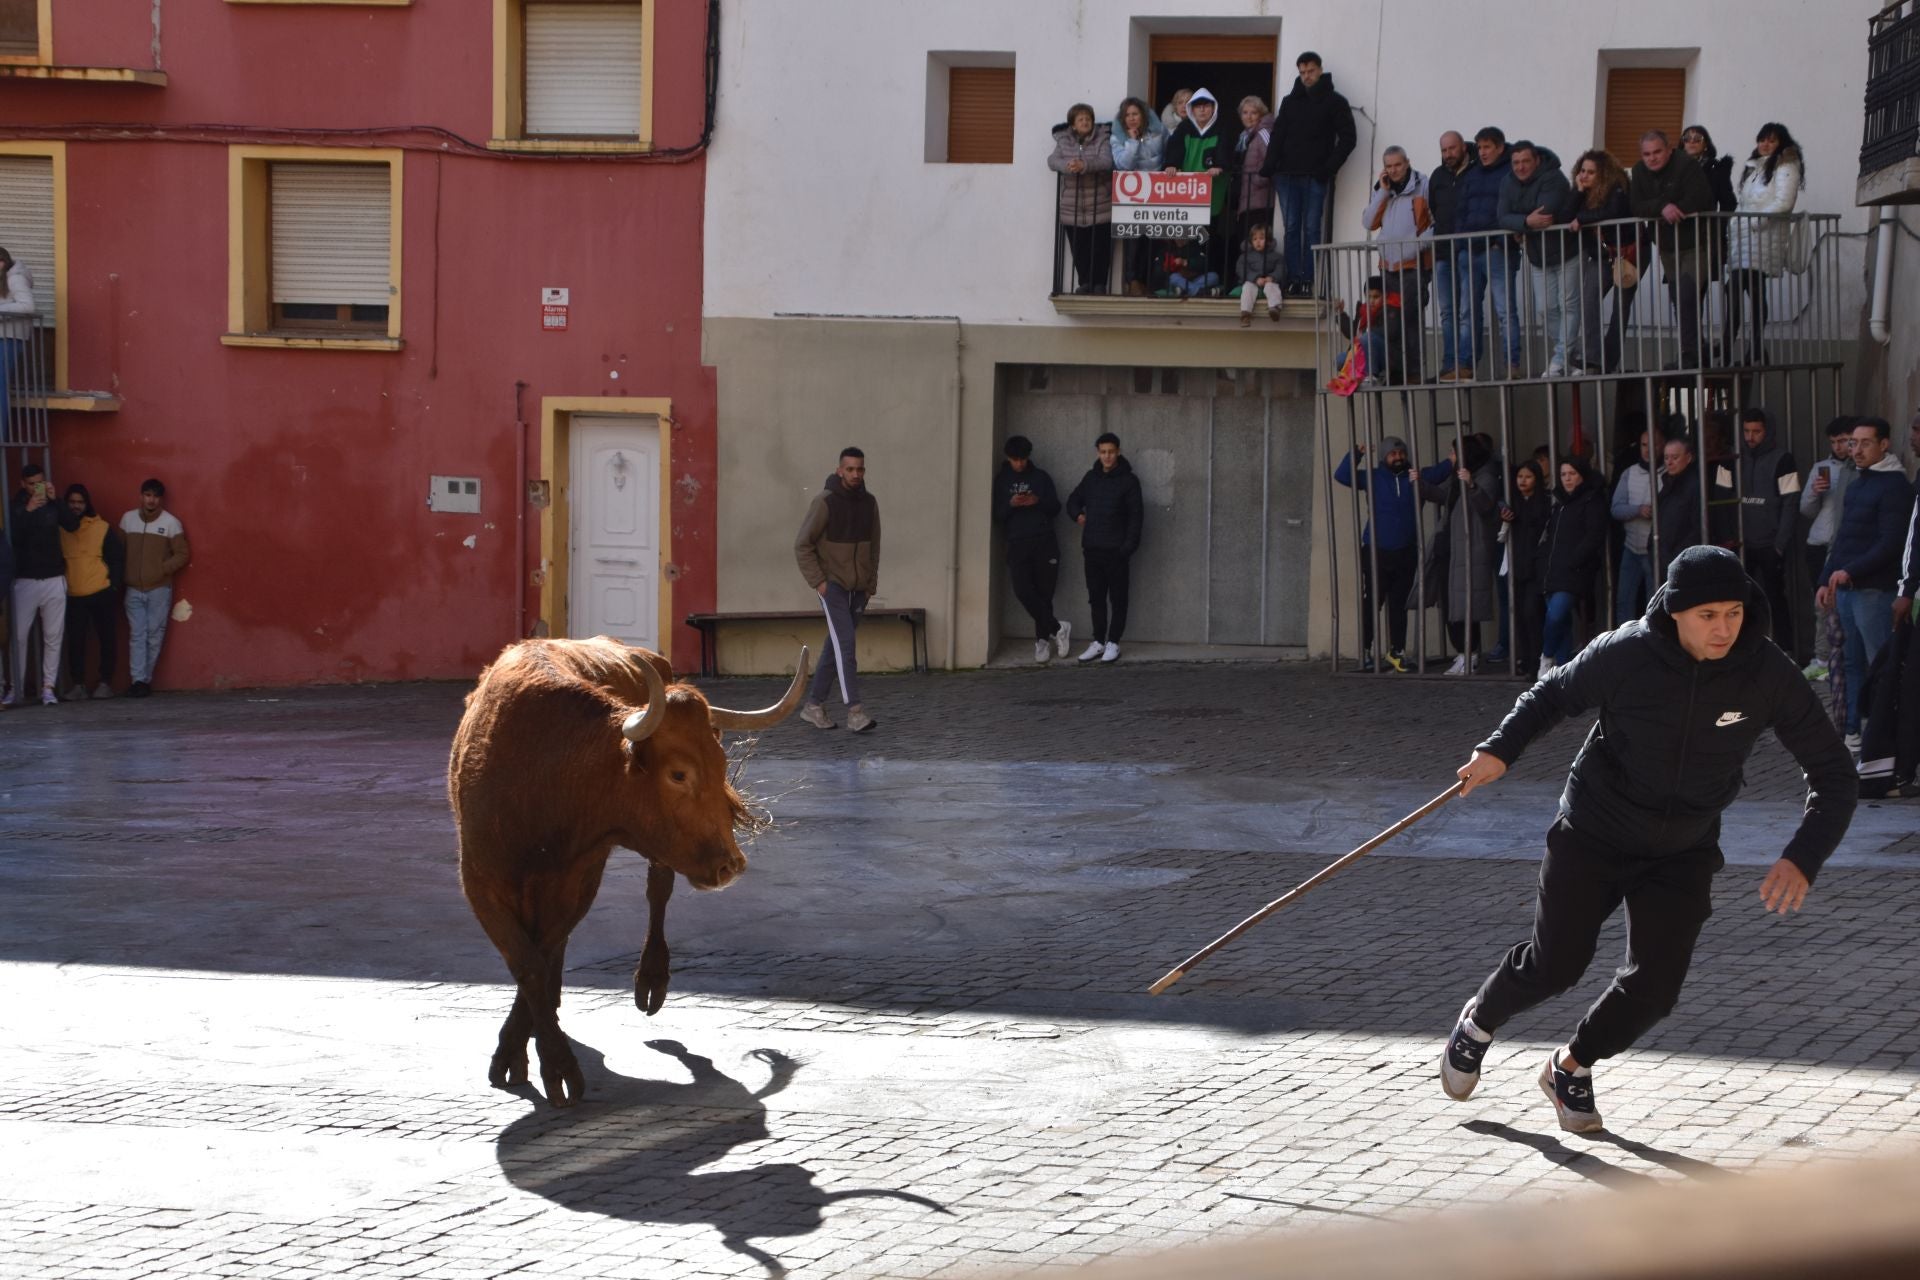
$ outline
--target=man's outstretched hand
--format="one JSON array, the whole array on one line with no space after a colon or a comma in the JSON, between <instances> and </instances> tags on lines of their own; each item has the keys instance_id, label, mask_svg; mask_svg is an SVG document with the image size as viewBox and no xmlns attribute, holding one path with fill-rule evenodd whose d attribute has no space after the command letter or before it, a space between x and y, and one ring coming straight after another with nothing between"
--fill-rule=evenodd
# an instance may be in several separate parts
<instances>
[{"instance_id":1,"label":"man's outstretched hand","mask_svg":"<svg viewBox=\"0 0 1920 1280\"><path fill-rule=\"evenodd\" d=\"M1479 787L1496 781L1507 772L1507 765L1498 758L1488 753L1476 750L1470 760L1457 771L1457 777L1464 783L1459 794L1464 797Z\"/></svg>"},{"instance_id":2,"label":"man's outstretched hand","mask_svg":"<svg viewBox=\"0 0 1920 1280\"><path fill-rule=\"evenodd\" d=\"M1760 886L1760 895L1765 910L1783 915L1799 911L1810 888L1808 879L1800 869L1784 857L1775 862Z\"/></svg>"}]
</instances>

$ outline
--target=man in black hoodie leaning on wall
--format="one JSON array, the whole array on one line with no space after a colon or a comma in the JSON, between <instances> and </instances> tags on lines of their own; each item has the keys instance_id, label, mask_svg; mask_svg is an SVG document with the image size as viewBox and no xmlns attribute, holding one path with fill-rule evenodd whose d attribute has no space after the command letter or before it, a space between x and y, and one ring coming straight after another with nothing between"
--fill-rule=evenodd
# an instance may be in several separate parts
<instances>
[{"instance_id":1,"label":"man in black hoodie leaning on wall","mask_svg":"<svg viewBox=\"0 0 1920 1280\"><path fill-rule=\"evenodd\" d=\"M1701 929L1711 912L1711 879L1725 862L1718 846L1721 815L1741 790L1744 765L1762 733L1771 728L1804 769L1810 787L1801 824L1759 887L1767 911L1795 912L1850 823L1859 791L1852 758L1811 687L1788 656L1769 641L1767 600L1730 550L1702 545L1679 554L1643 618L1599 637L1570 662L1532 686L1459 772L1463 796L1500 778L1531 742L1560 722L1597 706L1600 718L1574 761L1546 844L1531 938L1515 945L1464 1008L1440 1060L1443 1090L1458 1101L1471 1095L1494 1030L1522 1012L1574 986L1592 962L1601 925L1623 901L1628 909L1628 958L1565 1046L1552 1052L1538 1079L1568 1132L1593 1132L1604 1127L1593 1098L1592 1066L1625 1050L1674 1009Z\"/></svg>"},{"instance_id":2,"label":"man in black hoodie leaning on wall","mask_svg":"<svg viewBox=\"0 0 1920 1280\"><path fill-rule=\"evenodd\" d=\"M1051 653L1066 656L1070 644L1071 625L1055 616L1052 606L1058 571L1059 549L1053 524L1062 507L1050 475L1031 461L1032 444L1025 436L1009 436L1004 447L1004 464L995 478L993 516L1003 530L1008 578L1016 596L1035 624L1035 662L1046 663Z\"/></svg>"}]
</instances>

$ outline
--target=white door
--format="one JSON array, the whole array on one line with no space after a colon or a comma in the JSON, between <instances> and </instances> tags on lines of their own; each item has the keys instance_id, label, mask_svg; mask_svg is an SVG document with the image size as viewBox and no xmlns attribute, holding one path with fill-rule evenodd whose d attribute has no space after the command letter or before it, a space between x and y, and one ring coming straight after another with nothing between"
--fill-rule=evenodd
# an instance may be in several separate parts
<instances>
[{"instance_id":1,"label":"white door","mask_svg":"<svg viewBox=\"0 0 1920 1280\"><path fill-rule=\"evenodd\" d=\"M651 416L575 415L571 418L569 504L570 534L569 633L576 637L611 636L633 645L657 650L659 634L658 604L661 567L659 491L660 471L658 419Z\"/></svg>"}]
</instances>

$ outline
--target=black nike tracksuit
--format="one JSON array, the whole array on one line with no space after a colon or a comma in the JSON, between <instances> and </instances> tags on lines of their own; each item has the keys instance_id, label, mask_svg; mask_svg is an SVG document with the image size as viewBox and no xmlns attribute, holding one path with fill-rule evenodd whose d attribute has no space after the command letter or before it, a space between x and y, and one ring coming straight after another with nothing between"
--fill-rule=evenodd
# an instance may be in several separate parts
<instances>
[{"instance_id":1,"label":"black nike tracksuit","mask_svg":"<svg viewBox=\"0 0 1920 1280\"><path fill-rule=\"evenodd\" d=\"M1850 754L1810 685L1785 653L1768 641L1771 621L1763 593L1752 591L1739 637L1725 659L1696 661L1680 645L1662 587L1642 618L1607 633L1523 694L1495 733L1477 748L1511 765L1534 739L1566 718L1598 707L1600 715L1572 766L1546 845L1531 937L1511 949L1477 995L1473 1022L1489 1033L1523 1011L1574 986L1591 962L1602 923L1624 902L1628 910L1628 961L1586 1014L1567 1049L1583 1067L1623 1051L1673 1009L1684 982L1699 931L1711 913L1711 878L1725 862L1718 845L1721 815L1742 787L1744 766L1760 735L1771 728L1804 769L1810 784L1804 816L1782 855L1812 880L1845 833L1857 802L1858 780Z\"/></svg>"}]
</instances>

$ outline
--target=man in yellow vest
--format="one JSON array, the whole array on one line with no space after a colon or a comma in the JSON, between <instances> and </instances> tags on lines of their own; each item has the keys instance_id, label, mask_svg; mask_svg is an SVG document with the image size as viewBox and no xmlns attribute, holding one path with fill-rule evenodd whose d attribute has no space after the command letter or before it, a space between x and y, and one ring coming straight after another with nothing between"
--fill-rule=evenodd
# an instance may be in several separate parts
<instances>
[{"instance_id":1,"label":"man in yellow vest","mask_svg":"<svg viewBox=\"0 0 1920 1280\"><path fill-rule=\"evenodd\" d=\"M99 680L91 696L99 698L113 697L112 680L117 644L115 600L124 568L124 543L118 529L97 514L85 485L71 483L65 491L65 508L60 517L60 543L66 566L67 598L65 637L70 686L64 696L67 701L83 700L90 696L85 681L86 635L90 628L98 639Z\"/></svg>"}]
</instances>

